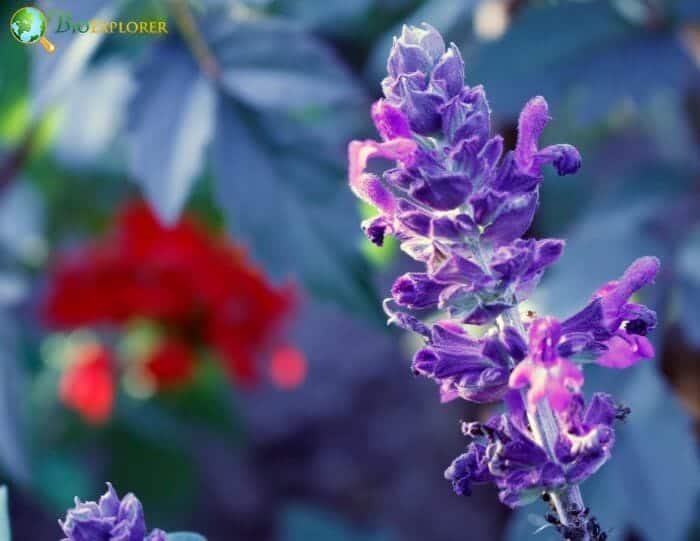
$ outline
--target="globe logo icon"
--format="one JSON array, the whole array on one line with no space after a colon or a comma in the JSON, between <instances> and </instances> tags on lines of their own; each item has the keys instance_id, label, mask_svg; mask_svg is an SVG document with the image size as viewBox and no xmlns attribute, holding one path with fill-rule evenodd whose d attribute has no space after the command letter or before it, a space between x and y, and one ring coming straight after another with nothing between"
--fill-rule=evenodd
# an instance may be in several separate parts
<instances>
[{"instance_id":1,"label":"globe logo icon","mask_svg":"<svg viewBox=\"0 0 700 541\"><path fill-rule=\"evenodd\" d=\"M47 21L45 15L38 9L34 7L24 7L17 10L12 16L10 20L10 27L11 33L16 40L25 45L30 45L39 42L47 52L51 53L55 51L55 47L48 39L44 37L47 29Z\"/></svg>"}]
</instances>

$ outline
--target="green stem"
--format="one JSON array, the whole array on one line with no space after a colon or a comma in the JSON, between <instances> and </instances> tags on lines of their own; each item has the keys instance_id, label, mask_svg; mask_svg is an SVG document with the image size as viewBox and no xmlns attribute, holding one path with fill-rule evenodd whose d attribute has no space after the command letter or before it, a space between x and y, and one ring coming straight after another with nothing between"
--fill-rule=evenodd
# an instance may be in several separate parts
<instances>
[{"instance_id":1,"label":"green stem","mask_svg":"<svg viewBox=\"0 0 700 541\"><path fill-rule=\"evenodd\" d=\"M531 431L535 440L546 452L550 461L558 463L555 452L555 446L559 433L559 426L556 418L547 399L539 402L534 411L527 407L527 415ZM564 488L548 492L552 504L556 510L560 521L563 525L567 525L571 522L569 510L574 509L584 510L584 505L579 485L571 485ZM503 319L520 333L525 340L526 334L517 306L506 312ZM525 391L522 391L523 399L526 403ZM583 541L587 541L589 537L587 533Z\"/></svg>"},{"instance_id":2,"label":"green stem","mask_svg":"<svg viewBox=\"0 0 700 541\"><path fill-rule=\"evenodd\" d=\"M221 68L213 53L204 39L197 25L196 20L186 0L169 0L170 11L183 39L189 48L203 72L213 79L218 80L221 76Z\"/></svg>"}]
</instances>

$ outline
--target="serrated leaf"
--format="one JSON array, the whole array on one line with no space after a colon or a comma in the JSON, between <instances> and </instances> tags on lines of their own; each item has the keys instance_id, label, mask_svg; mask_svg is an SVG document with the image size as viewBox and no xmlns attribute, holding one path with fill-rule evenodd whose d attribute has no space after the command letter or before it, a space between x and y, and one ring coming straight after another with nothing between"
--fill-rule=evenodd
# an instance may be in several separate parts
<instances>
[{"instance_id":1,"label":"serrated leaf","mask_svg":"<svg viewBox=\"0 0 700 541\"><path fill-rule=\"evenodd\" d=\"M123 1L97 0L58 0L52 1L44 0L37 5L44 10L49 18L49 26L46 37L56 46L56 53L48 54L40 47L33 47L32 78L33 96L32 103L32 113L35 119L41 115L76 81L87 66L107 35L103 33L92 33L88 35L71 32L54 33L55 23L50 17L57 12L70 13L74 21L84 21L96 19L103 20L112 19L122 5Z\"/></svg>"},{"instance_id":2,"label":"serrated leaf","mask_svg":"<svg viewBox=\"0 0 700 541\"><path fill-rule=\"evenodd\" d=\"M700 302L700 228L696 228L688 237L679 252L676 263L679 286L679 314L678 321L690 343L696 347L700 347Z\"/></svg>"},{"instance_id":3,"label":"serrated leaf","mask_svg":"<svg viewBox=\"0 0 700 541\"><path fill-rule=\"evenodd\" d=\"M633 410L627 422L616 430L616 442L611 461L583 486L583 493L604 527L622 531L626 525L633 527L642 540L649 541L660 539L671 541L684 541L695 515L698 490L700 486L700 466L692 433L692 423L657 370L653 363L645 363L623 372L606 373L606 369L596 368L587 372L587 386L609 392ZM626 490L633 485L635 490Z\"/></svg>"},{"instance_id":4,"label":"serrated leaf","mask_svg":"<svg viewBox=\"0 0 700 541\"><path fill-rule=\"evenodd\" d=\"M497 113L514 116L532 95L545 95L556 111L564 99L571 99L580 122L599 121L627 99L637 104L644 102L661 89L682 89L695 68L672 31L652 32L625 22L608 2L585 3L565 2L553 6L535 5L526 7L515 17L502 39L475 47L465 47L469 81L486 85L490 102ZM577 21L566 25L564 21Z\"/></svg>"},{"instance_id":5,"label":"serrated leaf","mask_svg":"<svg viewBox=\"0 0 700 541\"><path fill-rule=\"evenodd\" d=\"M605 391L631 407L632 414L626 423L618 427L612 460L582 485L585 503L600 520L603 527L621 533L632 527L644 541L657 540L682 541L692 520L700 478L700 469L690 421L661 376L654 361L647 361L623 371L612 370L590 365L586 370L585 392ZM624 185L604 199L599 198L584 219L575 226L568 237L564 255L547 280L535 302L537 312L565 317L582 306L593 291L606 282L617 277L634 258L646 254L659 256L663 266L671 265L670 248L653 225L657 216L663 216L674 201L682 181L668 170L648 168L632 175ZM507 539L521 541L526 523L521 515L532 511L525 508L518 513ZM643 290L644 300L654 307L662 296L663 283ZM658 340L662 333L660 328L651 337Z\"/></svg>"},{"instance_id":6,"label":"serrated leaf","mask_svg":"<svg viewBox=\"0 0 700 541\"><path fill-rule=\"evenodd\" d=\"M129 107L129 123L130 171L142 188L149 202L165 222L172 223L177 219L197 177L203 166L205 148L212 136L215 95L210 83L200 71L191 55L179 41L166 40L155 44L149 57L141 67L136 78L139 85Z\"/></svg>"},{"instance_id":7,"label":"serrated leaf","mask_svg":"<svg viewBox=\"0 0 700 541\"><path fill-rule=\"evenodd\" d=\"M0 194L0 247L13 257L25 262L33 264L40 263L44 256L45 246L43 236L45 217L44 202L36 189L24 179L18 179L4 193Z\"/></svg>"},{"instance_id":8,"label":"serrated leaf","mask_svg":"<svg viewBox=\"0 0 700 541\"><path fill-rule=\"evenodd\" d=\"M112 59L92 68L82 75L65 95L63 119L54 145L57 157L65 164L74 166L93 166L105 169L116 161L108 152L109 146L118 134L122 133L126 108L133 89L130 64L123 60Z\"/></svg>"},{"instance_id":9,"label":"serrated leaf","mask_svg":"<svg viewBox=\"0 0 700 541\"><path fill-rule=\"evenodd\" d=\"M368 283L367 267L354 240L358 238L358 217L352 197L344 182L344 172L332 163L327 163L317 151L296 144L282 145L254 122L255 118L222 97L219 104L218 125L213 152L215 190L234 236L248 244L253 255L273 277L279 278L291 275L297 278L321 299L333 299L355 311L370 311L378 313L375 298ZM285 123L285 118L277 118L277 126Z\"/></svg>"},{"instance_id":10,"label":"serrated leaf","mask_svg":"<svg viewBox=\"0 0 700 541\"><path fill-rule=\"evenodd\" d=\"M175 533L171 533L167 534L167 541L207 541L204 537L198 534L189 532L177 532Z\"/></svg>"},{"instance_id":11,"label":"serrated leaf","mask_svg":"<svg viewBox=\"0 0 700 541\"><path fill-rule=\"evenodd\" d=\"M221 70L221 83L224 90L231 96L254 108L292 110L334 106L341 103L360 102L364 100L363 92L348 68L343 65L329 47L299 26L280 20L264 19L250 22L219 21L216 25L208 25L207 37Z\"/></svg>"}]
</instances>

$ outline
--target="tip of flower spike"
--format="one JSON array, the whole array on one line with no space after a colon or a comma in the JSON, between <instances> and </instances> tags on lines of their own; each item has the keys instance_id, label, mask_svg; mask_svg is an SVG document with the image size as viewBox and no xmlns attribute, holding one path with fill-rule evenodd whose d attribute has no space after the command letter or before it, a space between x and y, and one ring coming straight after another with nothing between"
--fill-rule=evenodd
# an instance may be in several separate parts
<instances>
[{"instance_id":1,"label":"tip of flower spike","mask_svg":"<svg viewBox=\"0 0 700 541\"><path fill-rule=\"evenodd\" d=\"M414 73L419 74L427 74L445 51L445 44L439 32L425 22L418 26L403 25L399 38L394 38L392 47L387 62L387 70L390 78L396 78L404 74Z\"/></svg>"},{"instance_id":2,"label":"tip of flower spike","mask_svg":"<svg viewBox=\"0 0 700 541\"><path fill-rule=\"evenodd\" d=\"M439 32L431 25L425 21L416 26L403 24L399 41L406 45L416 45L425 51L433 60L437 60L445 51L445 44L443 39Z\"/></svg>"},{"instance_id":3,"label":"tip of flower spike","mask_svg":"<svg viewBox=\"0 0 700 541\"><path fill-rule=\"evenodd\" d=\"M392 215L395 209L396 199L392 194L379 180L374 174L364 172L369 160L373 158L383 158L407 163L411 163L414 154L417 148L415 141L400 137L383 143L370 140L362 141L351 141L348 146L349 176L349 184L354 193L360 198L386 214Z\"/></svg>"}]
</instances>

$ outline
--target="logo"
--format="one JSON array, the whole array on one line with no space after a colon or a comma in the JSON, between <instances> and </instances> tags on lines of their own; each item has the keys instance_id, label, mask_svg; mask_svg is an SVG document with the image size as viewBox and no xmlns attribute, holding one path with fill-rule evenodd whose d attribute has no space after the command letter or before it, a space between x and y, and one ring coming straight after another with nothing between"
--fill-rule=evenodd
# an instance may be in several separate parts
<instances>
[{"instance_id":1,"label":"logo","mask_svg":"<svg viewBox=\"0 0 700 541\"><path fill-rule=\"evenodd\" d=\"M14 38L22 44L29 45L39 42L48 53L54 53L55 47L45 36L48 24L46 16L38 9L34 7L24 7L17 10L12 16L10 20L10 31Z\"/></svg>"},{"instance_id":2,"label":"logo","mask_svg":"<svg viewBox=\"0 0 700 541\"><path fill-rule=\"evenodd\" d=\"M25 45L40 43L48 53L53 53L56 49L53 43L45 37L49 25L55 16L56 23L54 33L75 33L84 34L88 33L99 34L168 34L167 21L159 20L138 21L132 20L127 21L105 20L74 21L68 12L50 12L48 17L40 10L34 7L24 7L17 10L10 19L10 32L16 40Z\"/></svg>"}]
</instances>

